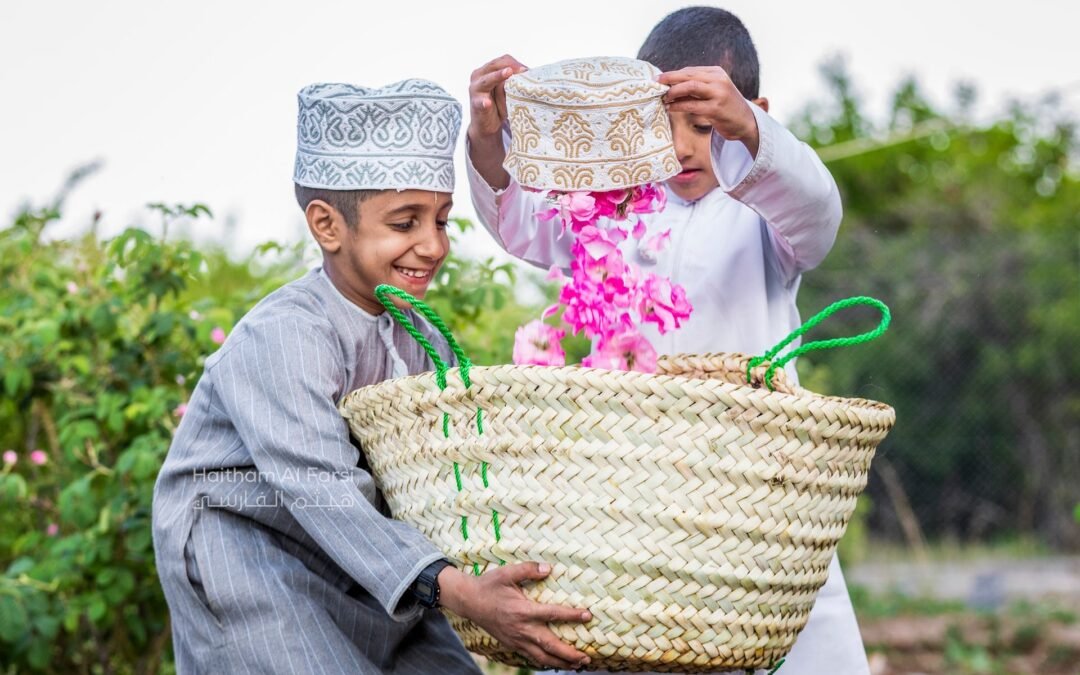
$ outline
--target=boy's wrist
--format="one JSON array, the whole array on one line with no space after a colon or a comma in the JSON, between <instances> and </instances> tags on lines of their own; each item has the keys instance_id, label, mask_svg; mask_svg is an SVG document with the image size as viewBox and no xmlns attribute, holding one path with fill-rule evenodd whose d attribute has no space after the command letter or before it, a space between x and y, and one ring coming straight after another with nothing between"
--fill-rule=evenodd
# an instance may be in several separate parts
<instances>
[{"instance_id":1,"label":"boy's wrist","mask_svg":"<svg viewBox=\"0 0 1080 675\"><path fill-rule=\"evenodd\" d=\"M467 135L467 150L471 163L479 174L491 189L496 191L504 189L509 185L510 177L502 165L506 155L506 151L503 141L503 134L501 128L490 134L470 125Z\"/></svg>"},{"instance_id":2,"label":"boy's wrist","mask_svg":"<svg viewBox=\"0 0 1080 675\"><path fill-rule=\"evenodd\" d=\"M440 606L460 616L466 616L465 608L467 595L465 588L469 580L467 576L452 566L448 566L440 571L437 578L440 589Z\"/></svg>"},{"instance_id":3,"label":"boy's wrist","mask_svg":"<svg viewBox=\"0 0 1080 675\"><path fill-rule=\"evenodd\" d=\"M436 576L451 563L444 558L432 562L422 570L412 585L412 592L417 601L424 607L431 609L440 606L441 589Z\"/></svg>"},{"instance_id":4,"label":"boy's wrist","mask_svg":"<svg viewBox=\"0 0 1080 675\"><path fill-rule=\"evenodd\" d=\"M486 148L498 144L499 148L502 149L502 128L498 127L493 131L489 131L471 124L466 131L470 144L475 145L480 145Z\"/></svg>"},{"instance_id":5,"label":"boy's wrist","mask_svg":"<svg viewBox=\"0 0 1080 675\"><path fill-rule=\"evenodd\" d=\"M746 114L747 118L742 132L737 139L744 144L750 153L751 157L756 158L760 142L760 132L756 116L752 108L753 104L747 100L746 105Z\"/></svg>"}]
</instances>

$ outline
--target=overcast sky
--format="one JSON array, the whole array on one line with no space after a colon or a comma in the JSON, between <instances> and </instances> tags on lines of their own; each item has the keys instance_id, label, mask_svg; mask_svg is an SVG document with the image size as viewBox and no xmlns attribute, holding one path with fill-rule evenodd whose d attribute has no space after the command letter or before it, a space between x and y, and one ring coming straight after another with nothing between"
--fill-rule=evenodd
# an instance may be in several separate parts
<instances>
[{"instance_id":1,"label":"overcast sky","mask_svg":"<svg viewBox=\"0 0 1080 675\"><path fill-rule=\"evenodd\" d=\"M4 2L0 10L0 211L5 224L20 203L47 199L76 165L100 159L104 166L70 198L64 220L52 233L57 237L83 230L92 212L101 209L110 232L148 220L142 205L151 201L208 203L218 217L192 232L199 240L220 242L239 252L270 237L290 243L306 235L291 190L297 90L313 81L343 81L375 87L409 77L425 77L441 84L466 105L469 71L505 51L534 66L567 58L594 55L633 55L652 26L667 13L689 3L662 0L469 2L398 0L380 2L312 0L290 4L191 0L169 3L143 2ZM921 0L898 2L733 0L721 5L741 16L754 38L762 61L762 90L780 121L788 121L821 87L817 66L829 55L845 54L863 97L879 112L899 78L915 73L935 101L947 102L953 85L961 79L977 85L983 115L1002 109L1009 97L1030 98L1064 87L1074 107L1080 74L1080 4L1077 0L1009 2ZM457 215L472 216L459 150ZM492 245L477 236L464 243L470 253L489 253Z\"/></svg>"}]
</instances>

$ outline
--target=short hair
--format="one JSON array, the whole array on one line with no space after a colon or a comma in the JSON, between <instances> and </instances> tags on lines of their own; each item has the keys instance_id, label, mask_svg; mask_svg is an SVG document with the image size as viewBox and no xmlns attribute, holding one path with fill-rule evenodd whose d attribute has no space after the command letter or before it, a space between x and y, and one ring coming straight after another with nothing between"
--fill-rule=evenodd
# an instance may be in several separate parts
<instances>
[{"instance_id":1,"label":"short hair","mask_svg":"<svg viewBox=\"0 0 1080 675\"><path fill-rule=\"evenodd\" d=\"M335 190L307 187L294 182L294 192L301 209L305 211L308 205L315 200L322 200L340 213L349 227L356 227L359 221L359 204L382 191L380 190Z\"/></svg>"},{"instance_id":2,"label":"short hair","mask_svg":"<svg viewBox=\"0 0 1080 675\"><path fill-rule=\"evenodd\" d=\"M732 13L716 7L695 6L681 9L669 14L654 27L640 48L637 58L648 62L665 72L693 66L720 66L725 70L744 98L753 99L759 96L760 69L757 52L749 33L742 22Z\"/></svg>"}]
</instances>

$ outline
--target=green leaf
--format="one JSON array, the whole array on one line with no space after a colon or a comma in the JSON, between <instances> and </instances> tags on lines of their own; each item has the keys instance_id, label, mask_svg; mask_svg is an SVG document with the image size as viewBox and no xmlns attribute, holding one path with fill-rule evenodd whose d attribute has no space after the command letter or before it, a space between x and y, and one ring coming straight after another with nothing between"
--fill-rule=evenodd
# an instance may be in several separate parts
<instances>
[{"instance_id":1,"label":"green leaf","mask_svg":"<svg viewBox=\"0 0 1080 675\"><path fill-rule=\"evenodd\" d=\"M13 365L8 368L4 375L4 389L7 395L14 398L24 388L28 388L32 381L32 375L28 369L19 365Z\"/></svg>"},{"instance_id":2,"label":"green leaf","mask_svg":"<svg viewBox=\"0 0 1080 675\"><path fill-rule=\"evenodd\" d=\"M111 524L111 518L112 512L110 506L107 505L100 510L97 526L98 531L103 534L107 533L109 531Z\"/></svg>"},{"instance_id":3,"label":"green leaf","mask_svg":"<svg viewBox=\"0 0 1080 675\"><path fill-rule=\"evenodd\" d=\"M89 358L84 355L81 354L68 357L66 361L67 367L75 371L78 375L85 376L91 372L91 364Z\"/></svg>"},{"instance_id":4,"label":"green leaf","mask_svg":"<svg viewBox=\"0 0 1080 675\"><path fill-rule=\"evenodd\" d=\"M0 640L10 643L15 643L25 635L28 624L28 617L24 607L19 599L7 594L0 594Z\"/></svg>"},{"instance_id":5,"label":"green leaf","mask_svg":"<svg viewBox=\"0 0 1080 675\"><path fill-rule=\"evenodd\" d=\"M122 603L129 595L133 590L135 586L135 580L133 575L127 570L119 570L115 575L114 581L106 588L102 589L102 594L110 605L117 605Z\"/></svg>"},{"instance_id":6,"label":"green leaf","mask_svg":"<svg viewBox=\"0 0 1080 675\"><path fill-rule=\"evenodd\" d=\"M34 621L35 630L42 636L50 640L54 638L58 633L61 626L61 620L55 616L43 615L37 617Z\"/></svg>"},{"instance_id":7,"label":"green leaf","mask_svg":"<svg viewBox=\"0 0 1080 675\"><path fill-rule=\"evenodd\" d=\"M47 636L46 640L36 640L30 644L27 655L27 660L32 667L37 670L45 670L52 660L52 646L50 642L52 636Z\"/></svg>"},{"instance_id":8,"label":"green leaf","mask_svg":"<svg viewBox=\"0 0 1080 675\"><path fill-rule=\"evenodd\" d=\"M125 609L124 619L129 631L133 634L136 644L145 644L147 640L147 632L145 623L137 611L130 607Z\"/></svg>"},{"instance_id":9,"label":"green leaf","mask_svg":"<svg viewBox=\"0 0 1080 675\"><path fill-rule=\"evenodd\" d=\"M29 557L20 557L13 561L9 566L7 570L7 575L10 577L15 577L28 572L35 566L35 561Z\"/></svg>"},{"instance_id":10,"label":"green leaf","mask_svg":"<svg viewBox=\"0 0 1080 675\"><path fill-rule=\"evenodd\" d=\"M82 613L80 609L73 605L69 605L64 615L63 623L65 630L69 633L74 634L79 628L80 620Z\"/></svg>"},{"instance_id":11,"label":"green leaf","mask_svg":"<svg viewBox=\"0 0 1080 675\"><path fill-rule=\"evenodd\" d=\"M88 608L88 616L93 623L98 623L105 617L108 610L108 606L103 596L98 595L94 595L90 601Z\"/></svg>"},{"instance_id":12,"label":"green leaf","mask_svg":"<svg viewBox=\"0 0 1080 675\"><path fill-rule=\"evenodd\" d=\"M5 476L0 476L0 498L9 501L20 501L26 498L28 494L28 487L25 479L20 474L9 474Z\"/></svg>"},{"instance_id":13,"label":"green leaf","mask_svg":"<svg viewBox=\"0 0 1080 675\"><path fill-rule=\"evenodd\" d=\"M116 576L116 568L108 567L99 572L96 577L96 582L99 588L104 588L112 584Z\"/></svg>"}]
</instances>

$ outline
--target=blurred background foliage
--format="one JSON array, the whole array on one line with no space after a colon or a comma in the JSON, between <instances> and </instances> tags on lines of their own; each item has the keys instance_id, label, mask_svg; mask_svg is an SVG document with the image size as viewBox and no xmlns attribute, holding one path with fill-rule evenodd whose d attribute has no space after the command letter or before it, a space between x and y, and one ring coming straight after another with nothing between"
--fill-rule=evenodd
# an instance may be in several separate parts
<instances>
[{"instance_id":1,"label":"blurred background foliage","mask_svg":"<svg viewBox=\"0 0 1080 675\"><path fill-rule=\"evenodd\" d=\"M900 82L885 120L869 120L840 59L823 66L827 95L804 109L790 127L825 158L843 193L846 216L835 248L821 268L805 275L799 301L804 316L848 295L873 295L892 307L895 322L885 337L867 346L809 355L799 365L804 385L819 392L884 400L897 408L898 424L878 452L866 494L842 544L842 559L853 564L891 547L924 559L948 546L1018 546L1027 553L1062 554L1080 549L1080 231L1076 122L1053 98L1016 104L989 122L973 119L974 90L961 86L945 108L926 100L915 81ZM154 478L207 354L260 297L304 272L314 258L306 242L269 243L239 260L217 247L168 236L175 223L212 216L206 205L150 205L162 224L102 238L97 216L80 239L54 240L48 226L63 214L64 197L93 166L76 171L51 205L23 209L0 234L0 451L0 672L97 673L172 673L167 610L156 579L150 535L150 505ZM555 293L537 270L456 254L447 261L429 298L478 364L509 362L515 327L536 317ZM998 653L959 632L944 641L936 657L949 672L992 672ZM809 338L856 334L873 325L874 317L852 310L823 324ZM864 619L910 611L912 607L855 591ZM938 615L956 608L944 601L915 605ZM1032 610L1043 628L1072 622ZM583 356L589 345L578 339L569 348L572 362ZM1068 672L1043 659L1040 672ZM1031 629L1005 646L1032 639ZM459 233L474 225L457 219Z\"/></svg>"}]
</instances>

